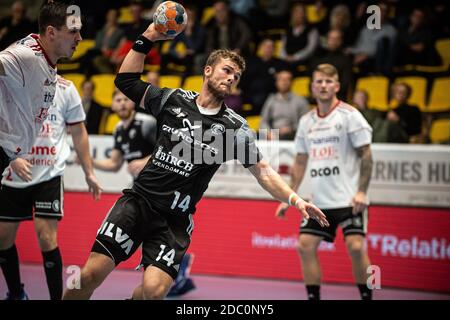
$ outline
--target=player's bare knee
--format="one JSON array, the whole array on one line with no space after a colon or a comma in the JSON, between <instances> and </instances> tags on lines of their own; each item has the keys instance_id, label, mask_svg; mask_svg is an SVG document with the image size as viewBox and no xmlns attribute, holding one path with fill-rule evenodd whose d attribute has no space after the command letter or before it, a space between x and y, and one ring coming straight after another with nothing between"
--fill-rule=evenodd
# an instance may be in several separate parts
<instances>
[{"instance_id":1,"label":"player's bare knee","mask_svg":"<svg viewBox=\"0 0 450 320\"><path fill-rule=\"evenodd\" d=\"M355 240L353 241L348 241L346 244L349 255L354 258L359 258L363 256L365 252L365 248L364 241Z\"/></svg>"},{"instance_id":2,"label":"player's bare knee","mask_svg":"<svg viewBox=\"0 0 450 320\"><path fill-rule=\"evenodd\" d=\"M300 237L300 238L297 244L297 251L302 255L310 255L315 253L316 249L316 248L315 244L308 240Z\"/></svg>"},{"instance_id":3,"label":"player's bare knee","mask_svg":"<svg viewBox=\"0 0 450 320\"><path fill-rule=\"evenodd\" d=\"M57 246L57 238L56 233L43 230L37 232L37 234L39 245L42 251L50 251L56 248Z\"/></svg>"},{"instance_id":4,"label":"player's bare knee","mask_svg":"<svg viewBox=\"0 0 450 320\"><path fill-rule=\"evenodd\" d=\"M164 299L167 293L169 288L162 282L156 280L154 281L145 281L142 287L142 291L144 300L160 300Z\"/></svg>"},{"instance_id":5,"label":"player's bare knee","mask_svg":"<svg viewBox=\"0 0 450 320\"><path fill-rule=\"evenodd\" d=\"M100 273L100 272L97 271L92 269L88 269L84 268L81 272L81 288L87 290L93 290L97 288L102 283L103 279L103 278Z\"/></svg>"}]
</instances>

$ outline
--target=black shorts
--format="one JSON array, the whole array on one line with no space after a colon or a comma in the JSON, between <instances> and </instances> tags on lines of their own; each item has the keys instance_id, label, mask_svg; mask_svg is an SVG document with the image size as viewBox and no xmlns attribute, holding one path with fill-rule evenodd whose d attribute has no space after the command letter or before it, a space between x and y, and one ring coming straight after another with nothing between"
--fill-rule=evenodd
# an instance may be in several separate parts
<instances>
[{"instance_id":1,"label":"black shorts","mask_svg":"<svg viewBox=\"0 0 450 320\"><path fill-rule=\"evenodd\" d=\"M61 220L63 216L63 180L60 175L47 181L24 188L14 188L3 185L0 190L0 221L15 222L29 220L33 220L33 208L35 217Z\"/></svg>"},{"instance_id":2,"label":"black shorts","mask_svg":"<svg viewBox=\"0 0 450 320\"><path fill-rule=\"evenodd\" d=\"M168 273L174 280L177 276L181 262L190 244L193 227L192 215L181 215L157 211L151 204L133 192L125 190L123 194L109 211L98 232L92 251L110 256L117 266L120 262L128 260L142 243L142 258L141 265L145 268L150 265L157 267Z\"/></svg>"},{"instance_id":3,"label":"black shorts","mask_svg":"<svg viewBox=\"0 0 450 320\"><path fill-rule=\"evenodd\" d=\"M2 147L0 147L0 180L4 171L8 166L10 162L10 160L9 158L4 151Z\"/></svg>"},{"instance_id":4,"label":"black shorts","mask_svg":"<svg viewBox=\"0 0 450 320\"><path fill-rule=\"evenodd\" d=\"M367 231L368 215L368 209L355 215L352 214L352 207L346 207L348 208L328 209L322 210L326 217L330 225L329 227L321 227L317 221L313 219L303 219L300 228L300 234L311 234L323 237L326 242L334 242L336 235L336 230L339 225L342 228L344 237L353 234L358 234L365 236Z\"/></svg>"}]
</instances>

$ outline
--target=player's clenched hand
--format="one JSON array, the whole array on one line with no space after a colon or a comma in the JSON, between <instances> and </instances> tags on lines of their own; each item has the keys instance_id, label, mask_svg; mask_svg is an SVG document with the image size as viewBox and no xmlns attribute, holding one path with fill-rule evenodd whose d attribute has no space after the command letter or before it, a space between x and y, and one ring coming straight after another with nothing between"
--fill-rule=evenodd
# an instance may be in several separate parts
<instances>
[{"instance_id":1,"label":"player's clenched hand","mask_svg":"<svg viewBox=\"0 0 450 320\"><path fill-rule=\"evenodd\" d=\"M278 218L284 218L286 212L289 207L289 205L285 203L280 203L276 210L275 215Z\"/></svg>"},{"instance_id":2,"label":"player's clenched hand","mask_svg":"<svg viewBox=\"0 0 450 320\"><path fill-rule=\"evenodd\" d=\"M329 224L328 221L327 222L326 217L322 211L313 204L307 202L301 199L298 199L295 204L295 205L305 219L309 219L310 218L316 220L322 227L327 226L328 228Z\"/></svg>"},{"instance_id":3,"label":"player's clenched hand","mask_svg":"<svg viewBox=\"0 0 450 320\"><path fill-rule=\"evenodd\" d=\"M92 193L93 196L95 200L99 200L102 190L102 188L99 183L97 179L94 174L89 174L91 175L86 175L86 181L88 185L89 189L89 192Z\"/></svg>"},{"instance_id":4,"label":"player's clenched hand","mask_svg":"<svg viewBox=\"0 0 450 320\"><path fill-rule=\"evenodd\" d=\"M352 205L353 209L352 208L352 213L355 215L359 213L364 211L367 207L368 206L368 202L366 194L364 192L358 191L354 197L353 197L351 205Z\"/></svg>"},{"instance_id":5,"label":"player's clenched hand","mask_svg":"<svg viewBox=\"0 0 450 320\"><path fill-rule=\"evenodd\" d=\"M10 165L12 169L16 174L18 176L23 180L27 182L31 181L32 179L32 170L31 172L32 167L31 163L27 160L22 158L17 158L11 162Z\"/></svg>"}]
</instances>

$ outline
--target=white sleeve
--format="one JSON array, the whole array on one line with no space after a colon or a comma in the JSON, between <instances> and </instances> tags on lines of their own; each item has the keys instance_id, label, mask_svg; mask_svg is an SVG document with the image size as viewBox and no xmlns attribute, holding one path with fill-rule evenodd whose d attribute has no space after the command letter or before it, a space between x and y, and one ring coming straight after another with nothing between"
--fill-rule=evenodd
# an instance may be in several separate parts
<instances>
[{"instance_id":1,"label":"white sleeve","mask_svg":"<svg viewBox=\"0 0 450 320\"><path fill-rule=\"evenodd\" d=\"M25 87L27 82L32 82L34 76L33 72L38 64L38 58L31 49L25 47L11 46L5 50L0 53L0 60L3 66L5 73L4 79L11 87L21 88Z\"/></svg>"},{"instance_id":2,"label":"white sleeve","mask_svg":"<svg viewBox=\"0 0 450 320\"><path fill-rule=\"evenodd\" d=\"M358 110L354 110L349 116L348 129L348 135L354 148L358 148L365 145L372 143L372 129L371 127L363 116Z\"/></svg>"},{"instance_id":3,"label":"white sleeve","mask_svg":"<svg viewBox=\"0 0 450 320\"><path fill-rule=\"evenodd\" d=\"M308 150L306 142L306 132L305 128L306 124L306 118L307 117L303 116L299 119L298 126L295 138L295 149L296 153L308 154Z\"/></svg>"},{"instance_id":4,"label":"white sleeve","mask_svg":"<svg viewBox=\"0 0 450 320\"><path fill-rule=\"evenodd\" d=\"M57 90L59 90L58 94L59 93L63 94L64 107L65 107L64 119L67 124L73 124L81 122L85 120L86 116L83 108L81 99L73 83L70 81L70 85L64 89L61 89L61 86L57 85Z\"/></svg>"}]
</instances>

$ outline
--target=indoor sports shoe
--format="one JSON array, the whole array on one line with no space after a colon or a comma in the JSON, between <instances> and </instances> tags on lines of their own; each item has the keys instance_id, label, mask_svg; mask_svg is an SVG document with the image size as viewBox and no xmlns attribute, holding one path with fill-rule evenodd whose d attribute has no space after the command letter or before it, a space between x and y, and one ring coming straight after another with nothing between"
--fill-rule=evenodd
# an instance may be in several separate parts
<instances>
[{"instance_id":1,"label":"indoor sports shoe","mask_svg":"<svg viewBox=\"0 0 450 320\"><path fill-rule=\"evenodd\" d=\"M29 298L25 291L24 290L24 284L21 284L22 289L21 294L17 297L12 297L8 291L7 294L7 295L5 299L3 300L29 300Z\"/></svg>"},{"instance_id":2,"label":"indoor sports shoe","mask_svg":"<svg viewBox=\"0 0 450 320\"><path fill-rule=\"evenodd\" d=\"M175 281L167 295L169 297L178 296L186 293L196 288L191 278L189 277L190 273L190 269L193 262L194 256L193 254L186 254L183 258L181 263L179 272Z\"/></svg>"}]
</instances>

